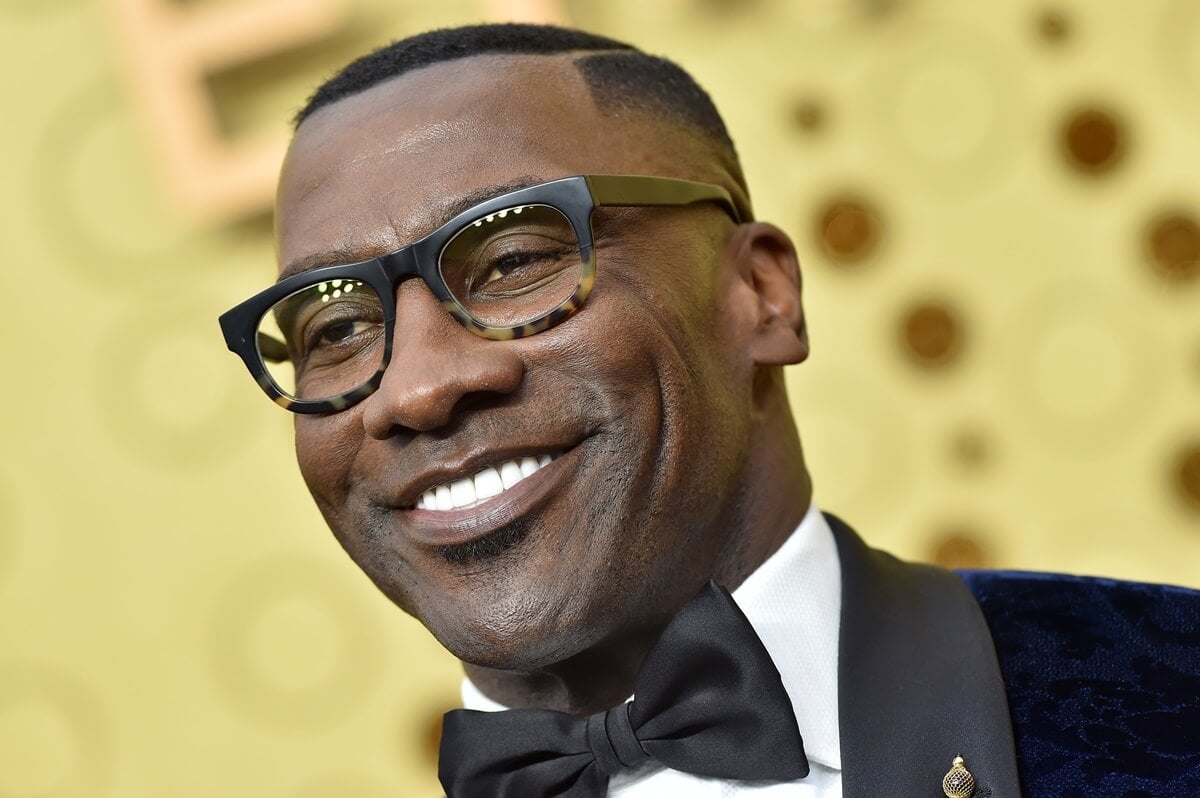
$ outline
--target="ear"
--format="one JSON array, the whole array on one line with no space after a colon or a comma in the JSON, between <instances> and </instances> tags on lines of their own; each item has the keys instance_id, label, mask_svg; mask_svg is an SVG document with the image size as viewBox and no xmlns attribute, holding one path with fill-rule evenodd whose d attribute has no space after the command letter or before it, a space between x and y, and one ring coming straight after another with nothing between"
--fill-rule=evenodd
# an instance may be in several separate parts
<instances>
[{"instance_id":1,"label":"ear","mask_svg":"<svg viewBox=\"0 0 1200 798\"><path fill-rule=\"evenodd\" d=\"M729 250L740 284L738 292L739 314L746 313L753 327L746 329L748 352L757 366L779 366L801 362L808 357L809 345L801 298L801 278L795 249L788 235L774 225L760 222L751 222L739 226L729 240Z\"/></svg>"}]
</instances>

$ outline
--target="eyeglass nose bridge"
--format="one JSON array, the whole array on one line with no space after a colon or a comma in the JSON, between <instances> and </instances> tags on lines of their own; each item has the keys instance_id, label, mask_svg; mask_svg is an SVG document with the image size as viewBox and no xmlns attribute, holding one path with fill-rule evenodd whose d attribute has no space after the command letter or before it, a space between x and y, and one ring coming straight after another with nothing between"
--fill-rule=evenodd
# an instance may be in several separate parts
<instances>
[{"instance_id":1,"label":"eyeglass nose bridge","mask_svg":"<svg viewBox=\"0 0 1200 798\"><path fill-rule=\"evenodd\" d=\"M470 320L451 294L440 274L435 254L423 251L420 247L421 241L379 258L386 281L389 293L385 313L388 317L389 327L394 326L396 313L395 301L400 284L405 280L416 277L422 281L444 310L465 326Z\"/></svg>"},{"instance_id":2,"label":"eyeglass nose bridge","mask_svg":"<svg viewBox=\"0 0 1200 798\"><path fill-rule=\"evenodd\" d=\"M381 257L380 261L385 275L390 283L393 290L397 287L400 281L410 276L423 276L416 255L414 246L410 245Z\"/></svg>"}]
</instances>

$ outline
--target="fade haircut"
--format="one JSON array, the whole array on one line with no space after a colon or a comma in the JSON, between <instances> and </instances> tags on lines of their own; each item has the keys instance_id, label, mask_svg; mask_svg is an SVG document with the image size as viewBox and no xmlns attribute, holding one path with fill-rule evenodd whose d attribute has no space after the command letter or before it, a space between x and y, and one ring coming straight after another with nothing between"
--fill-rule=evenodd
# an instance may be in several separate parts
<instances>
[{"instance_id":1,"label":"fade haircut","mask_svg":"<svg viewBox=\"0 0 1200 798\"><path fill-rule=\"evenodd\" d=\"M362 92L382 82L429 65L485 54L548 55L579 53L573 62L590 90L593 100L599 108L618 107L650 113L666 120L692 128L714 143L726 159L735 179L745 188L735 148L723 121L707 93L683 69L669 60L644 53L629 44L586 32L554 26L509 23L477 25L434 30L393 42L353 61L319 86L294 118L295 128L320 108Z\"/></svg>"}]
</instances>

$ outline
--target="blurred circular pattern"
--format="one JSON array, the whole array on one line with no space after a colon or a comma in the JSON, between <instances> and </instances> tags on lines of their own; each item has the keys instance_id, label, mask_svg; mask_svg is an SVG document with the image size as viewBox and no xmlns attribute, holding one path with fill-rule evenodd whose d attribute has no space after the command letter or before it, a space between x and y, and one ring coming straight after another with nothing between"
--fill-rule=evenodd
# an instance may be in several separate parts
<instances>
[{"instance_id":1,"label":"blurred circular pattern","mask_svg":"<svg viewBox=\"0 0 1200 798\"><path fill-rule=\"evenodd\" d=\"M1154 416L1160 394L1162 372L1154 367L1160 347L1149 337L1150 329L1122 297L1096 289L1069 284L1053 286L1014 311L1006 328L1013 331L1005 347L1009 371L1003 382L1015 400L1026 409L1018 416L1033 427L1039 443L1057 443L1076 453L1119 444L1124 433Z\"/></svg>"},{"instance_id":2,"label":"blurred circular pattern","mask_svg":"<svg viewBox=\"0 0 1200 798\"><path fill-rule=\"evenodd\" d=\"M784 371L807 460L822 466L814 475L817 500L824 507L855 507L863 525L886 518L905 491L913 474L912 453L917 449L908 438L910 428L879 384L865 380L856 374L827 366L821 374L821 391L806 390L800 370ZM823 480L821 474L837 475Z\"/></svg>"},{"instance_id":3,"label":"blurred circular pattern","mask_svg":"<svg viewBox=\"0 0 1200 798\"><path fill-rule=\"evenodd\" d=\"M1195 440L1182 446L1176 458L1175 477L1175 486L1179 495L1193 510L1200 511L1200 440Z\"/></svg>"},{"instance_id":4,"label":"blurred circular pattern","mask_svg":"<svg viewBox=\"0 0 1200 798\"><path fill-rule=\"evenodd\" d=\"M91 84L66 101L47 123L33 154L36 179L29 192L44 229L41 239L62 252L57 262L88 282L112 290L116 279L122 288L132 283L144 292L146 284L169 279L182 251L194 255L201 245L199 233L189 233L161 196L163 190L132 112L125 112L115 75L104 82ZM104 201L96 202L97 186L103 186Z\"/></svg>"},{"instance_id":5,"label":"blurred circular pattern","mask_svg":"<svg viewBox=\"0 0 1200 798\"><path fill-rule=\"evenodd\" d=\"M1124 124L1116 113L1109 109L1098 106L1089 106L1076 109L1068 113L1062 124L1060 135L1061 148L1069 166L1081 174L1096 176L1109 173L1123 161L1126 155L1128 135Z\"/></svg>"},{"instance_id":6,"label":"blurred circular pattern","mask_svg":"<svg viewBox=\"0 0 1200 798\"><path fill-rule=\"evenodd\" d=\"M953 569L977 569L991 567L991 558L980 534L970 528L955 526L945 530L935 538L930 545L931 561L946 568Z\"/></svg>"},{"instance_id":7,"label":"blurred circular pattern","mask_svg":"<svg viewBox=\"0 0 1200 798\"><path fill-rule=\"evenodd\" d=\"M697 13L722 18L754 11L756 6L760 5L760 0L693 0Z\"/></svg>"},{"instance_id":8,"label":"blurred circular pattern","mask_svg":"<svg viewBox=\"0 0 1200 798\"><path fill-rule=\"evenodd\" d=\"M820 131L826 126L827 118L827 112L824 104L812 98L806 98L795 101L791 111L791 119L794 126L799 130L806 133L815 133Z\"/></svg>"},{"instance_id":9,"label":"blurred circular pattern","mask_svg":"<svg viewBox=\"0 0 1200 798\"><path fill-rule=\"evenodd\" d=\"M209 644L214 676L224 695L246 715L284 730L320 731L356 712L377 688L384 658L379 635L368 629L363 610L323 559L282 553L262 560L238 573L219 597L211 620Z\"/></svg>"},{"instance_id":10,"label":"blurred circular pattern","mask_svg":"<svg viewBox=\"0 0 1200 798\"><path fill-rule=\"evenodd\" d=\"M987 435L975 428L964 428L955 433L951 439L951 454L956 463L966 468L977 469L986 465L993 458L992 447Z\"/></svg>"},{"instance_id":11,"label":"blurred circular pattern","mask_svg":"<svg viewBox=\"0 0 1200 798\"><path fill-rule=\"evenodd\" d=\"M1158 275L1171 282L1190 282L1200 276L1200 225L1194 216L1183 212L1171 212L1159 216L1147 225L1144 236L1146 252L1150 263Z\"/></svg>"},{"instance_id":12,"label":"blurred circular pattern","mask_svg":"<svg viewBox=\"0 0 1200 798\"><path fill-rule=\"evenodd\" d=\"M1060 9L1054 8L1046 8L1037 17L1036 25L1037 33L1041 40L1052 45L1060 45L1070 38L1072 31L1072 25L1070 17Z\"/></svg>"},{"instance_id":13,"label":"blurred circular pattern","mask_svg":"<svg viewBox=\"0 0 1200 798\"><path fill-rule=\"evenodd\" d=\"M1026 93L1018 82L1020 73L994 39L986 38L969 26L947 22L936 24L926 21L880 53L863 78L864 91L855 94L867 135L873 136L873 160L880 168L900 170L899 181L912 183L923 197L954 196L987 189L995 179L1007 175L1009 162L1019 153L1020 132L1027 123ZM883 180L891 184L895 179L884 175Z\"/></svg>"},{"instance_id":14,"label":"blurred circular pattern","mask_svg":"<svg viewBox=\"0 0 1200 798\"><path fill-rule=\"evenodd\" d=\"M173 467L188 467L220 460L244 445L261 426L241 410L239 391L251 392L258 389L239 370L239 366L219 344L219 334L206 334L212 310L207 304L179 306L166 302L132 307L100 340L94 375L99 409L118 443L155 462Z\"/></svg>"},{"instance_id":15,"label":"blurred circular pattern","mask_svg":"<svg viewBox=\"0 0 1200 798\"><path fill-rule=\"evenodd\" d=\"M110 786L113 752L111 748L112 732L106 714L93 690L73 677L44 664L0 663L0 796L7 798L72 798L107 795Z\"/></svg>"},{"instance_id":16,"label":"blurred circular pattern","mask_svg":"<svg viewBox=\"0 0 1200 798\"><path fill-rule=\"evenodd\" d=\"M861 198L848 195L831 199L819 210L816 217L815 232L817 241L828 257L836 263L847 266L860 264L871 256L879 245L883 226L878 214L869 202Z\"/></svg>"},{"instance_id":17,"label":"blurred circular pattern","mask_svg":"<svg viewBox=\"0 0 1200 798\"><path fill-rule=\"evenodd\" d=\"M962 346L963 326L960 315L950 304L941 301L931 300L920 302L911 307L903 314L899 330L902 347L911 361L923 367L936 369L947 366L956 358Z\"/></svg>"}]
</instances>

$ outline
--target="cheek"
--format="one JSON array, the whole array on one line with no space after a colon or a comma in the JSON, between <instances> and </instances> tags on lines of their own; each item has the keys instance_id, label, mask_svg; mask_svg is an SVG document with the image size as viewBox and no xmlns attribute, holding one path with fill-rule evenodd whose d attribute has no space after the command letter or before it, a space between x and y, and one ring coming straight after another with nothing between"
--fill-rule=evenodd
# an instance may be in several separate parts
<instances>
[{"instance_id":1,"label":"cheek","mask_svg":"<svg viewBox=\"0 0 1200 798\"><path fill-rule=\"evenodd\" d=\"M610 255L586 316L588 331L577 344L588 354L580 356L581 370L599 394L618 404L625 446L654 459L659 490L692 491L694 485L713 482L708 472L725 472L724 462L738 456L740 384L746 376L736 371L735 347L728 342L720 315L719 267L716 253L699 247L678 246L669 253L661 248L634 244L622 244L619 255Z\"/></svg>"},{"instance_id":2,"label":"cheek","mask_svg":"<svg viewBox=\"0 0 1200 798\"><path fill-rule=\"evenodd\" d=\"M350 476L353 462L362 440L361 423L357 420L360 410L355 408L332 416L297 416L295 423L295 446L298 464L306 484L322 512L332 521L332 516L344 503L350 484Z\"/></svg>"}]
</instances>

